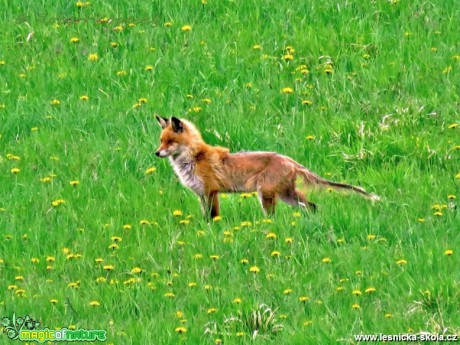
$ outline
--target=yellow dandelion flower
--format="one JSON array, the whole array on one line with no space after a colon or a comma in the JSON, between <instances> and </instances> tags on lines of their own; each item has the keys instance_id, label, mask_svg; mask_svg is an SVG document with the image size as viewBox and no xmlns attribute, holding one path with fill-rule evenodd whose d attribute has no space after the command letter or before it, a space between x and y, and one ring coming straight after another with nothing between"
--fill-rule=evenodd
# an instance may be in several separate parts
<instances>
[{"instance_id":1,"label":"yellow dandelion flower","mask_svg":"<svg viewBox=\"0 0 460 345\"><path fill-rule=\"evenodd\" d=\"M174 298L175 296L175 294L171 292L168 292L164 294L164 296L170 298Z\"/></svg>"},{"instance_id":2,"label":"yellow dandelion flower","mask_svg":"<svg viewBox=\"0 0 460 345\"><path fill-rule=\"evenodd\" d=\"M288 87L284 87L283 89L282 87L282 91L281 89L282 93L284 93L289 94L294 92L294 90L292 88Z\"/></svg>"},{"instance_id":3,"label":"yellow dandelion flower","mask_svg":"<svg viewBox=\"0 0 460 345\"><path fill-rule=\"evenodd\" d=\"M365 289L365 293L372 293L376 292L376 288L372 287L367 288Z\"/></svg>"},{"instance_id":4,"label":"yellow dandelion flower","mask_svg":"<svg viewBox=\"0 0 460 345\"><path fill-rule=\"evenodd\" d=\"M100 302L99 302L95 300L93 302L92 300L89 304L90 306L95 307L100 306Z\"/></svg>"},{"instance_id":5,"label":"yellow dandelion flower","mask_svg":"<svg viewBox=\"0 0 460 345\"><path fill-rule=\"evenodd\" d=\"M178 334L182 334L187 332L187 328L182 326L178 327L176 327L175 330Z\"/></svg>"},{"instance_id":6,"label":"yellow dandelion flower","mask_svg":"<svg viewBox=\"0 0 460 345\"><path fill-rule=\"evenodd\" d=\"M132 274L138 274L142 272L143 272L142 268L138 267L134 267L131 271Z\"/></svg>"},{"instance_id":7,"label":"yellow dandelion flower","mask_svg":"<svg viewBox=\"0 0 460 345\"><path fill-rule=\"evenodd\" d=\"M50 299L50 303L53 304L57 304L58 302L58 300L56 299Z\"/></svg>"},{"instance_id":8,"label":"yellow dandelion flower","mask_svg":"<svg viewBox=\"0 0 460 345\"><path fill-rule=\"evenodd\" d=\"M154 66L150 65L146 65L145 70L148 71L152 71L154 68Z\"/></svg>"},{"instance_id":9,"label":"yellow dandelion flower","mask_svg":"<svg viewBox=\"0 0 460 345\"><path fill-rule=\"evenodd\" d=\"M188 285L190 287L196 287L197 285L197 283L195 282L189 282Z\"/></svg>"},{"instance_id":10,"label":"yellow dandelion flower","mask_svg":"<svg viewBox=\"0 0 460 345\"><path fill-rule=\"evenodd\" d=\"M217 312L218 309L216 308L209 308L207 311L208 314L211 314Z\"/></svg>"},{"instance_id":11,"label":"yellow dandelion flower","mask_svg":"<svg viewBox=\"0 0 460 345\"><path fill-rule=\"evenodd\" d=\"M342 286L338 286L337 288L336 286L336 291L339 292L341 292L345 290L346 289Z\"/></svg>"},{"instance_id":12,"label":"yellow dandelion flower","mask_svg":"<svg viewBox=\"0 0 460 345\"><path fill-rule=\"evenodd\" d=\"M132 225L130 224L125 224L124 226L123 224L123 229L128 230L132 229Z\"/></svg>"},{"instance_id":13,"label":"yellow dandelion flower","mask_svg":"<svg viewBox=\"0 0 460 345\"><path fill-rule=\"evenodd\" d=\"M103 266L103 269L107 271L112 271L114 270L114 266L112 265L107 265Z\"/></svg>"},{"instance_id":14,"label":"yellow dandelion flower","mask_svg":"<svg viewBox=\"0 0 460 345\"><path fill-rule=\"evenodd\" d=\"M15 294L19 296L20 297L26 296L25 295L26 291L23 289L17 289L16 291L15 289Z\"/></svg>"},{"instance_id":15,"label":"yellow dandelion flower","mask_svg":"<svg viewBox=\"0 0 460 345\"><path fill-rule=\"evenodd\" d=\"M442 73L445 74L449 74L452 70L452 66L447 66L447 67L443 69Z\"/></svg>"},{"instance_id":16,"label":"yellow dandelion flower","mask_svg":"<svg viewBox=\"0 0 460 345\"><path fill-rule=\"evenodd\" d=\"M271 232L267 234L266 237L268 239L276 239L277 237L278 236L274 233Z\"/></svg>"},{"instance_id":17,"label":"yellow dandelion flower","mask_svg":"<svg viewBox=\"0 0 460 345\"><path fill-rule=\"evenodd\" d=\"M215 261L219 259L221 257L218 255L212 255L211 254L210 259Z\"/></svg>"},{"instance_id":18,"label":"yellow dandelion flower","mask_svg":"<svg viewBox=\"0 0 460 345\"><path fill-rule=\"evenodd\" d=\"M52 201L52 206L56 207L60 205L65 204L65 200L61 199L57 199L57 200Z\"/></svg>"},{"instance_id":19,"label":"yellow dandelion flower","mask_svg":"<svg viewBox=\"0 0 460 345\"><path fill-rule=\"evenodd\" d=\"M301 302L305 302L311 299L309 298L311 297L305 296L301 296L300 298L299 296L299 301Z\"/></svg>"},{"instance_id":20,"label":"yellow dandelion flower","mask_svg":"<svg viewBox=\"0 0 460 345\"><path fill-rule=\"evenodd\" d=\"M333 260L331 258L327 257L323 258L321 261L324 263L329 263Z\"/></svg>"},{"instance_id":21,"label":"yellow dandelion flower","mask_svg":"<svg viewBox=\"0 0 460 345\"><path fill-rule=\"evenodd\" d=\"M309 140L310 141L315 139L315 136L311 135L307 135L309 136L306 136L306 140Z\"/></svg>"},{"instance_id":22,"label":"yellow dandelion flower","mask_svg":"<svg viewBox=\"0 0 460 345\"><path fill-rule=\"evenodd\" d=\"M147 220L141 220L140 223L140 225L148 225L151 223Z\"/></svg>"},{"instance_id":23,"label":"yellow dandelion flower","mask_svg":"<svg viewBox=\"0 0 460 345\"><path fill-rule=\"evenodd\" d=\"M103 262L105 260L101 258L97 258L96 257L95 262L99 264Z\"/></svg>"},{"instance_id":24,"label":"yellow dandelion flower","mask_svg":"<svg viewBox=\"0 0 460 345\"><path fill-rule=\"evenodd\" d=\"M259 273L260 271L259 267L255 266L253 266L249 268L249 271L253 273Z\"/></svg>"},{"instance_id":25,"label":"yellow dandelion flower","mask_svg":"<svg viewBox=\"0 0 460 345\"><path fill-rule=\"evenodd\" d=\"M455 177L456 179L460 179L460 173L457 173Z\"/></svg>"},{"instance_id":26,"label":"yellow dandelion flower","mask_svg":"<svg viewBox=\"0 0 460 345\"><path fill-rule=\"evenodd\" d=\"M174 210L173 212L173 216L182 216L183 214L181 210Z\"/></svg>"},{"instance_id":27,"label":"yellow dandelion flower","mask_svg":"<svg viewBox=\"0 0 460 345\"><path fill-rule=\"evenodd\" d=\"M359 304L356 303L352 305L352 309L355 310L357 310L361 308Z\"/></svg>"},{"instance_id":28,"label":"yellow dandelion flower","mask_svg":"<svg viewBox=\"0 0 460 345\"><path fill-rule=\"evenodd\" d=\"M238 298L234 298L233 301L233 303L237 304L241 304L242 300L243 299L236 297Z\"/></svg>"},{"instance_id":29,"label":"yellow dandelion flower","mask_svg":"<svg viewBox=\"0 0 460 345\"><path fill-rule=\"evenodd\" d=\"M271 256L274 257L278 257L282 254L278 251L272 251Z\"/></svg>"},{"instance_id":30,"label":"yellow dandelion flower","mask_svg":"<svg viewBox=\"0 0 460 345\"><path fill-rule=\"evenodd\" d=\"M438 211L434 213L434 216L440 217L443 216L443 213L439 211Z\"/></svg>"},{"instance_id":31,"label":"yellow dandelion flower","mask_svg":"<svg viewBox=\"0 0 460 345\"><path fill-rule=\"evenodd\" d=\"M122 240L122 238L118 236L112 236L111 239L111 241L116 242L121 242Z\"/></svg>"},{"instance_id":32,"label":"yellow dandelion flower","mask_svg":"<svg viewBox=\"0 0 460 345\"><path fill-rule=\"evenodd\" d=\"M51 105L56 106L61 104L61 101L56 99L54 99L50 101Z\"/></svg>"},{"instance_id":33,"label":"yellow dandelion flower","mask_svg":"<svg viewBox=\"0 0 460 345\"><path fill-rule=\"evenodd\" d=\"M210 98L205 98L201 100L203 101L201 102L208 104L210 104L212 102Z\"/></svg>"},{"instance_id":34,"label":"yellow dandelion flower","mask_svg":"<svg viewBox=\"0 0 460 345\"><path fill-rule=\"evenodd\" d=\"M294 60L294 56L291 54L287 54L283 56L283 59L286 61L290 61Z\"/></svg>"},{"instance_id":35,"label":"yellow dandelion flower","mask_svg":"<svg viewBox=\"0 0 460 345\"><path fill-rule=\"evenodd\" d=\"M104 283L108 280L106 278L101 276L101 277L96 278L96 282L99 283Z\"/></svg>"},{"instance_id":36,"label":"yellow dandelion flower","mask_svg":"<svg viewBox=\"0 0 460 345\"><path fill-rule=\"evenodd\" d=\"M449 125L448 128L449 129L454 129L458 127L460 125L457 123L453 123Z\"/></svg>"},{"instance_id":37,"label":"yellow dandelion flower","mask_svg":"<svg viewBox=\"0 0 460 345\"><path fill-rule=\"evenodd\" d=\"M424 223L426 221L425 218L418 218L417 221L421 223Z\"/></svg>"},{"instance_id":38,"label":"yellow dandelion flower","mask_svg":"<svg viewBox=\"0 0 460 345\"><path fill-rule=\"evenodd\" d=\"M217 222L221 220L223 218L220 216L215 216L213 219L214 222Z\"/></svg>"},{"instance_id":39,"label":"yellow dandelion flower","mask_svg":"<svg viewBox=\"0 0 460 345\"><path fill-rule=\"evenodd\" d=\"M310 100L303 100L302 103L302 105L308 105L309 106L313 104L314 103Z\"/></svg>"},{"instance_id":40,"label":"yellow dandelion flower","mask_svg":"<svg viewBox=\"0 0 460 345\"><path fill-rule=\"evenodd\" d=\"M303 325L306 326L312 325L313 323L313 321L309 320L305 321L304 321Z\"/></svg>"},{"instance_id":41,"label":"yellow dandelion flower","mask_svg":"<svg viewBox=\"0 0 460 345\"><path fill-rule=\"evenodd\" d=\"M393 318L393 314L391 313L387 313L383 316L386 318Z\"/></svg>"},{"instance_id":42,"label":"yellow dandelion flower","mask_svg":"<svg viewBox=\"0 0 460 345\"><path fill-rule=\"evenodd\" d=\"M168 21L169 22L165 22L164 25L166 27L170 27L174 24L172 22Z\"/></svg>"},{"instance_id":43,"label":"yellow dandelion flower","mask_svg":"<svg viewBox=\"0 0 460 345\"><path fill-rule=\"evenodd\" d=\"M249 260L245 258L244 258L240 260L240 263L243 264L248 264L249 262Z\"/></svg>"},{"instance_id":44,"label":"yellow dandelion flower","mask_svg":"<svg viewBox=\"0 0 460 345\"><path fill-rule=\"evenodd\" d=\"M352 293L354 295L362 295L362 292L359 290L353 290Z\"/></svg>"},{"instance_id":45,"label":"yellow dandelion flower","mask_svg":"<svg viewBox=\"0 0 460 345\"><path fill-rule=\"evenodd\" d=\"M121 71L117 71L116 74L118 76L126 76L128 73L126 71L122 70Z\"/></svg>"},{"instance_id":46,"label":"yellow dandelion flower","mask_svg":"<svg viewBox=\"0 0 460 345\"><path fill-rule=\"evenodd\" d=\"M288 244L292 244L293 240L294 239L290 237L286 237L288 238L285 238L285 243Z\"/></svg>"},{"instance_id":47,"label":"yellow dandelion flower","mask_svg":"<svg viewBox=\"0 0 460 345\"><path fill-rule=\"evenodd\" d=\"M334 72L333 66L330 64L326 64L323 70L324 73L329 74L333 74Z\"/></svg>"},{"instance_id":48,"label":"yellow dandelion flower","mask_svg":"<svg viewBox=\"0 0 460 345\"><path fill-rule=\"evenodd\" d=\"M112 244L108 246L110 247L107 247L111 250L115 250L119 249L119 245L118 245L115 243Z\"/></svg>"},{"instance_id":49,"label":"yellow dandelion flower","mask_svg":"<svg viewBox=\"0 0 460 345\"><path fill-rule=\"evenodd\" d=\"M76 1L76 6L80 8L85 7L91 5L91 3L89 2L84 2L78 1L77 3Z\"/></svg>"},{"instance_id":50,"label":"yellow dandelion flower","mask_svg":"<svg viewBox=\"0 0 460 345\"><path fill-rule=\"evenodd\" d=\"M192 26L190 25L186 25L182 26L181 30L184 31L190 31L192 30Z\"/></svg>"},{"instance_id":51,"label":"yellow dandelion flower","mask_svg":"<svg viewBox=\"0 0 460 345\"><path fill-rule=\"evenodd\" d=\"M78 289L80 284L80 282L78 281L76 282L70 282L67 286L70 288Z\"/></svg>"},{"instance_id":52,"label":"yellow dandelion flower","mask_svg":"<svg viewBox=\"0 0 460 345\"><path fill-rule=\"evenodd\" d=\"M205 285L204 288L206 290L211 290L212 289L212 285Z\"/></svg>"},{"instance_id":53,"label":"yellow dandelion flower","mask_svg":"<svg viewBox=\"0 0 460 345\"><path fill-rule=\"evenodd\" d=\"M449 195L446 197L450 200L455 200L456 198L456 196L454 195Z\"/></svg>"},{"instance_id":54,"label":"yellow dandelion flower","mask_svg":"<svg viewBox=\"0 0 460 345\"><path fill-rule=\"evenodd\" d=\"M262 45L258 44L254 44L252 48L255 50L262 50Z\"/></svg>"},{"instance_id":55,"label":"yellow dandelion flower","mask_svg":"<svg viewBox=\"0 0 460 345\"><path fill-rule=\"evenodd\" d=\"M88 60L91 61L97 61L99 59L99 55L96 53L90 53L88 56Z\"/></svg>"},{"instance_id":56,"label":"yellow dandelion flower","mask_svg":"<svg viewBox=\"0 0 460 345\"><path fill-rule=\"evenodd\" d=\"M444 254L448 256L451 256L453 254L453 250L449 249L448 249L444 251Z\"/></svg>"},{"instance_id":57,"label":"yellow dandelion flower","mask_svg":"<svg viewBox=\"0 0 460 345\"><path fill-rule=\"evenodd\" d=\"M399 260L395 263L400 266L408 264L407 263L407 261L403 259Z\"/></svg>"},{"instance_id":58,"label":"yellow dandelion flower","mask_svg":"<svg viewBox=\"0 0 460 345\"><path fill-rule=\"evenodd\" d=\"M13 174L16 174L20 172L21 170L18 168L13 168L9 171Z\"/></svg>"},{"instance_id":59,"label":"yellow dandelion flower","mask_svg":"<svg viewBox=\"0 0 460 345\"><path fill-rule=\"evenodd\" d=\"M6 288L11 291L18 289L17 288L19 287L16 285L10 285Z\"/></svg>"},{"instance_id":60,"label":"yellow dandelion flower","mask_svg":"<svg viewBox=\"0 0 460 345\"><path fill-rule=\"evenodd\" d=\"M72 186L76 186L80 184L80 181L78 180L75 180L71 181L68 183Z\"/></svg>"}]
</instances>

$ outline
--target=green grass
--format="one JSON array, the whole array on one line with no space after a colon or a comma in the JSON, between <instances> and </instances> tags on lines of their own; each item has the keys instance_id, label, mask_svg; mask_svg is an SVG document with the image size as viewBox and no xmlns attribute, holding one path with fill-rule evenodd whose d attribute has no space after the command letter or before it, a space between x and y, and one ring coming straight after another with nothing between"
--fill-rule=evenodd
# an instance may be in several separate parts
<instances>
[{"instance_id":1,"label":"green grass","mask_svg":"<svg viewBox=\"0 0 460 345\"><path fill-rule=\"evenodd\" d=\"M130 5L102 0L80 8L66 1L24 3L2 0L0 49L0 316L29 315L44 326L107 329L108 344L217 344L248 344L257 328L256 344L314 344L355 343L354 334L422 332L459 334L460 281L458 275L460 244L458 202L460 198L460 52L458 44L459 8L454 0L440 1L214 1L134 2ZM255 197L231 195L221 199L222 220L208 223L202 217L197 197L180 185L167 161L154 157L160 130L153 114L184 117L197 124L207 142L236 150L265 150L282 152L329 179L360 185L382 197L376 205L358 196L312 191L310 197L320 207L317 214L304 213L282 204L275 215L267 221ZM52 203L60 198L66 202L55 207ZM175 330L180 326L187 328L183 335ZM288 86L293 93L281 92ZM256 265L260 272L249 272Z\"/></svg>"}]
</instances>

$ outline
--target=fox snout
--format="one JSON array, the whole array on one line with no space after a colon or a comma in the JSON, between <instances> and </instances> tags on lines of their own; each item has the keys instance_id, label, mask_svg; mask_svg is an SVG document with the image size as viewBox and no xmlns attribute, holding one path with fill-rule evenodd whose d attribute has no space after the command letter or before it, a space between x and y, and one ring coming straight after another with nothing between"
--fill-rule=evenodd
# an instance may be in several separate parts
<instances>
[{"instance_id":1,"label":"fox snout","mask_svg":"<svg viewBox=\"0 0 460 345\"><path fill-rule=\"evenodd\" d=\"M158 157L163 158L168 156L168 151L163 149L160 149L156 151L155 154Z\"/></svg>"}]
</instances>

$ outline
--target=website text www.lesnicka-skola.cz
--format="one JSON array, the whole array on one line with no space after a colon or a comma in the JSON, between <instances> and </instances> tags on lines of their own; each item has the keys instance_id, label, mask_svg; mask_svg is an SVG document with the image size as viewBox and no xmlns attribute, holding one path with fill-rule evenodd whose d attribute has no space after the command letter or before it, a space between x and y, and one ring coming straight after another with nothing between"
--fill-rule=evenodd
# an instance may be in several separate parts
<instances>
[{"instance_id":1,"label":"website text www.lesnicka-skola.cz","mask_svg":"<svg viewBox=\"0 0 460 345\"><path fill-rule=\"evenodd\" d=\"M412 334L408 333L392 334L384 334L382 333L380 334L367 335L365 334L354 335L354 340L358 342L447 342L451 343L460 341L458 335L434 334Z\"/></svg>"}]
</instances>

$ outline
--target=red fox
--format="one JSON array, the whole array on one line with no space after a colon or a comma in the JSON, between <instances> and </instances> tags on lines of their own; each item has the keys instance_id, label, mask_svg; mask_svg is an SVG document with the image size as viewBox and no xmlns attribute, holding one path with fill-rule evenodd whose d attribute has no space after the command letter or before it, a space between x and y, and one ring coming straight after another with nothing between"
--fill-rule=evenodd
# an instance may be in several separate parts
<instances>
[{"instance_id":1,"label":"red fox","mask_svg":"<svg viewBox=\"0 0 460 345\"><path fill-rule=\"evenodd\" d=\"M354 191L372 200L379 200L378 196L367 192L360 187L329 181L317 175L292 159L286 156L272 152L248 152L230 153L227 148L209 145L204 142L200 133L192 123L186 120L173 117L169 119L158 116L156 117L162 129L159 147L155 154L159 157L168 157L175 172L183 184L195 192L200 197L204 214L213 218L219 215L219 207L218 192L257 192L264 211L268 214L272 214L275 210L275 206L278 199L290 204L315 211L317 207L314 203L308 201L300 190L296 188L296 181L298 177L302 178L305 184L327 186Z\"/></svg>"}]
</instances>

